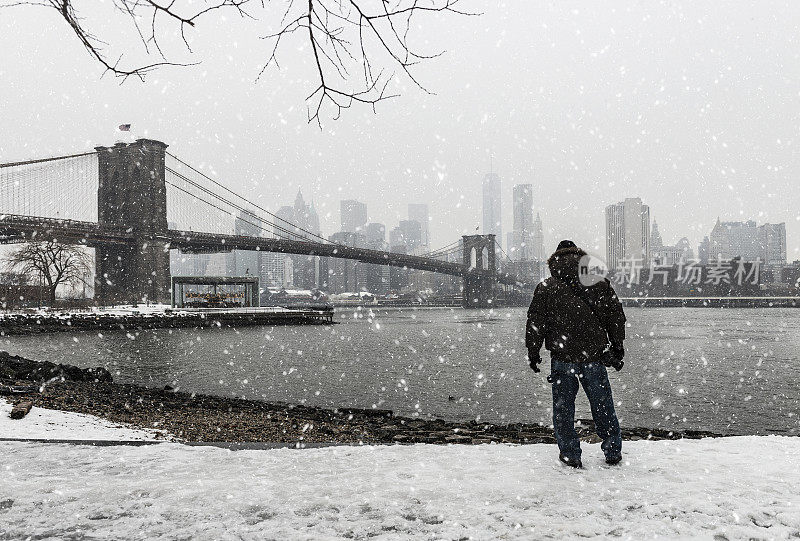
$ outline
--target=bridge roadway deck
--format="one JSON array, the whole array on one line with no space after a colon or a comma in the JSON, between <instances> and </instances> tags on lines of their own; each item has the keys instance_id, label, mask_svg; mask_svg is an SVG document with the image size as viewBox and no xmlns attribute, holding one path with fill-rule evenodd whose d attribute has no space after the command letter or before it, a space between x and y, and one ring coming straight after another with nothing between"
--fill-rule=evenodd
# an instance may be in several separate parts
<instances>
[{"instance_id":1,"label":"bridge roadway deck","mask_svg":"<svg viewBox=\"0 0 800 541\"><path fill-rule=\"evenodd\" d=\"M448 275L463 277L467 275L478 276L489 273L482 270L469 269L461 263L443 261L427 257L333 244L326 244L307 241L202 233L189 231L171 230L167 234L170 247L186 252L196 251L201 252L240 250L246 250L309 255L357 260L362 262L435 272ZM526 287L533 285L519 282L516 277L507 273L498 273L494 276L501 284Z\"/></svg>"},{"instance_id":2,"label":"bridge roadway deck","mask_svg":"<svg viewBox=\"0 0 800 541\"><path fill-rule=\"evenodd\" d=\"M240 250L260 251L280 253L310 255L358 260L360 262L411 268L462 277L466 271L463 264L438 260L419 256L332 244L326 244L308 241L201 233L187 231L169 230L168 241L171 247L187 252L197 251L202 252Z\"/></svg>"},{"instance_id":3,"label":"bridge roadway deck","mask_svg":"<svg viewBox=\"0 0 800 541\"><path fill-rule=\"evenodd\" d=\"M35 238L53 238L67 242L74 242L92 247L104 243L130 243L145 236L152 242L163 242L168 248L197 253L224 252L234 250L245 250L308 255L356 260L368 263L435 272L459 277L489 274L484 270L469 269L461 263L449 262L421 256L307 241L218 234L176 230L169 230L149 237L124 228L104 226L94 222L4 214L0 214L0 243L16 243ZM496 278L501 284L526 287L532 285L519 282L516 277L507 273L497 273Z\"/></svg>"},{"instance_id":4,"label":"bridge roadway deck","mask_svg":"<svg viewBox=\"0 0 800 541\"><path fill-rule=\"evenodd\" d=\"M37 238L42 239L52 239L65 242L72 242L89 246L94 246L100 243L129 243L134 241L136 236L131 230L119 227L101 226L97 222L92 222L55 218L25 216L0 213L0 243L5 244L19 243Z\"/></svg>"}]
</instances>

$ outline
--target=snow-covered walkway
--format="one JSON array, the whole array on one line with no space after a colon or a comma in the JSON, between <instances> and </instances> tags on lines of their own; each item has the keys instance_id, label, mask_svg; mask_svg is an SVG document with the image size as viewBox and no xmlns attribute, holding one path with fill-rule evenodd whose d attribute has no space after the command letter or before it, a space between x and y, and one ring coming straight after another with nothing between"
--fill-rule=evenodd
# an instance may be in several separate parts
<instances>
[{"instance_id":1,"label":"snow-covered walkway","mask_svg":"<svg viewBox=\"0 0 800 541\"><path fill-rule=\"evenodd\" d=\"M604 466L598 445L585 445L583 471L570 470L556 462L556 446L529 445L337 447L306 450L230 451L209 447L188 447L173 443L136 447L104 447L10 442L0 443L0 539L33 536L66 539L95 538L112 539L417 539L526 539L597 536L631 538L779 539L800 535L800 439L770 436L678 441L625 442L626 464L613 468Z\"/></svg>"}]
</instances>

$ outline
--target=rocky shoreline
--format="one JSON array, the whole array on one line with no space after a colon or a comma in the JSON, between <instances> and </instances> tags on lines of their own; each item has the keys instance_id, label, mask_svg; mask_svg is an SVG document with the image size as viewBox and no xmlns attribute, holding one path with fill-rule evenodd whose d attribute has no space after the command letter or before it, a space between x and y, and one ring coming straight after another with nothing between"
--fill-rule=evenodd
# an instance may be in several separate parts
<instances>
[{"instance_id":1,"label":"rocky shoreline","mask_svg":"<svg viewBox=\"0 0 800 541\"><path fill-rule=\"evenodd\" d=\"M387 410L345 408L334 410L303 406L204 395L115 383L105 369L81 369L65 365L32 361L0 352L0 390L12 404L31 399L36 407L95 415L113 422L125 423L138 427L166 431L180 441L196 442L326 443L363 444L418 443L451 444L512 443L555 443L552 429L545 426L524 424L498 425L473 421L457 422L399 417ZM719 437L714 433L699 431L674 432L647 428L622 428L625 440ZM584 441L597 441L591 421L581 420L577 429Z\"/></svg>"}]
</instances>

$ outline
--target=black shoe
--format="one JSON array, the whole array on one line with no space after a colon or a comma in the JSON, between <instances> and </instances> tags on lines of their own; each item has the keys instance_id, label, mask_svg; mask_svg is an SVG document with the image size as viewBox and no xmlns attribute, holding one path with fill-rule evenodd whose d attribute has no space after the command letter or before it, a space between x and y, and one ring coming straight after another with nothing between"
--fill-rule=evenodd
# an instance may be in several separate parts
<instances>
[{"instance_id":1,"label":"black shoe","mask_svg":"<svg viewBox=\"0 0 800 541\"><path fill-rule=\"evenodd\" d=\"M622 459L622 454L617 454L619 455L614 455L606 457L605 462L610 465L616 465L620 463Z\"/></svg>"},{"instance_id":2,"label":"black shoe","mask_svg":"<svg viewBox=\"0 0 800 541\"><path fill-rule=\"evenodd\" d=\"M559 459L562 463L574 468L582 468L582 463L580 459L576 459L568 457L560 453Z\"/></svg>"}]
</instances>

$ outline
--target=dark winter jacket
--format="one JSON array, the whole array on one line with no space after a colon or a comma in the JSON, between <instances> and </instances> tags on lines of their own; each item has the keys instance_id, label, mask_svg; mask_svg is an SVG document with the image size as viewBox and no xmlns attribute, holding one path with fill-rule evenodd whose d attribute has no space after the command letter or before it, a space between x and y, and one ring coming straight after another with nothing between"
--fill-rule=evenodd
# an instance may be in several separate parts
<instances>
[{"instance_id":1,"label":"dark winter jacket","mask_svg":"<svg viewBox=\"0 0 800 541\"><path fill-rule=\"evenodd\" d=\"M625 336L625 317L622 306L609 281L605 279L594 285L587 287L580 283L578 271L579 261L586 253L579 248L571 247L555 251L548 261L551 276L537 286L528 313L526 332L526 345L529 350L539 351L543 342L553 357L565 362L588 362L597 359L610 343L614 347L621 347Z\"/></svg>"}]
</instances>

